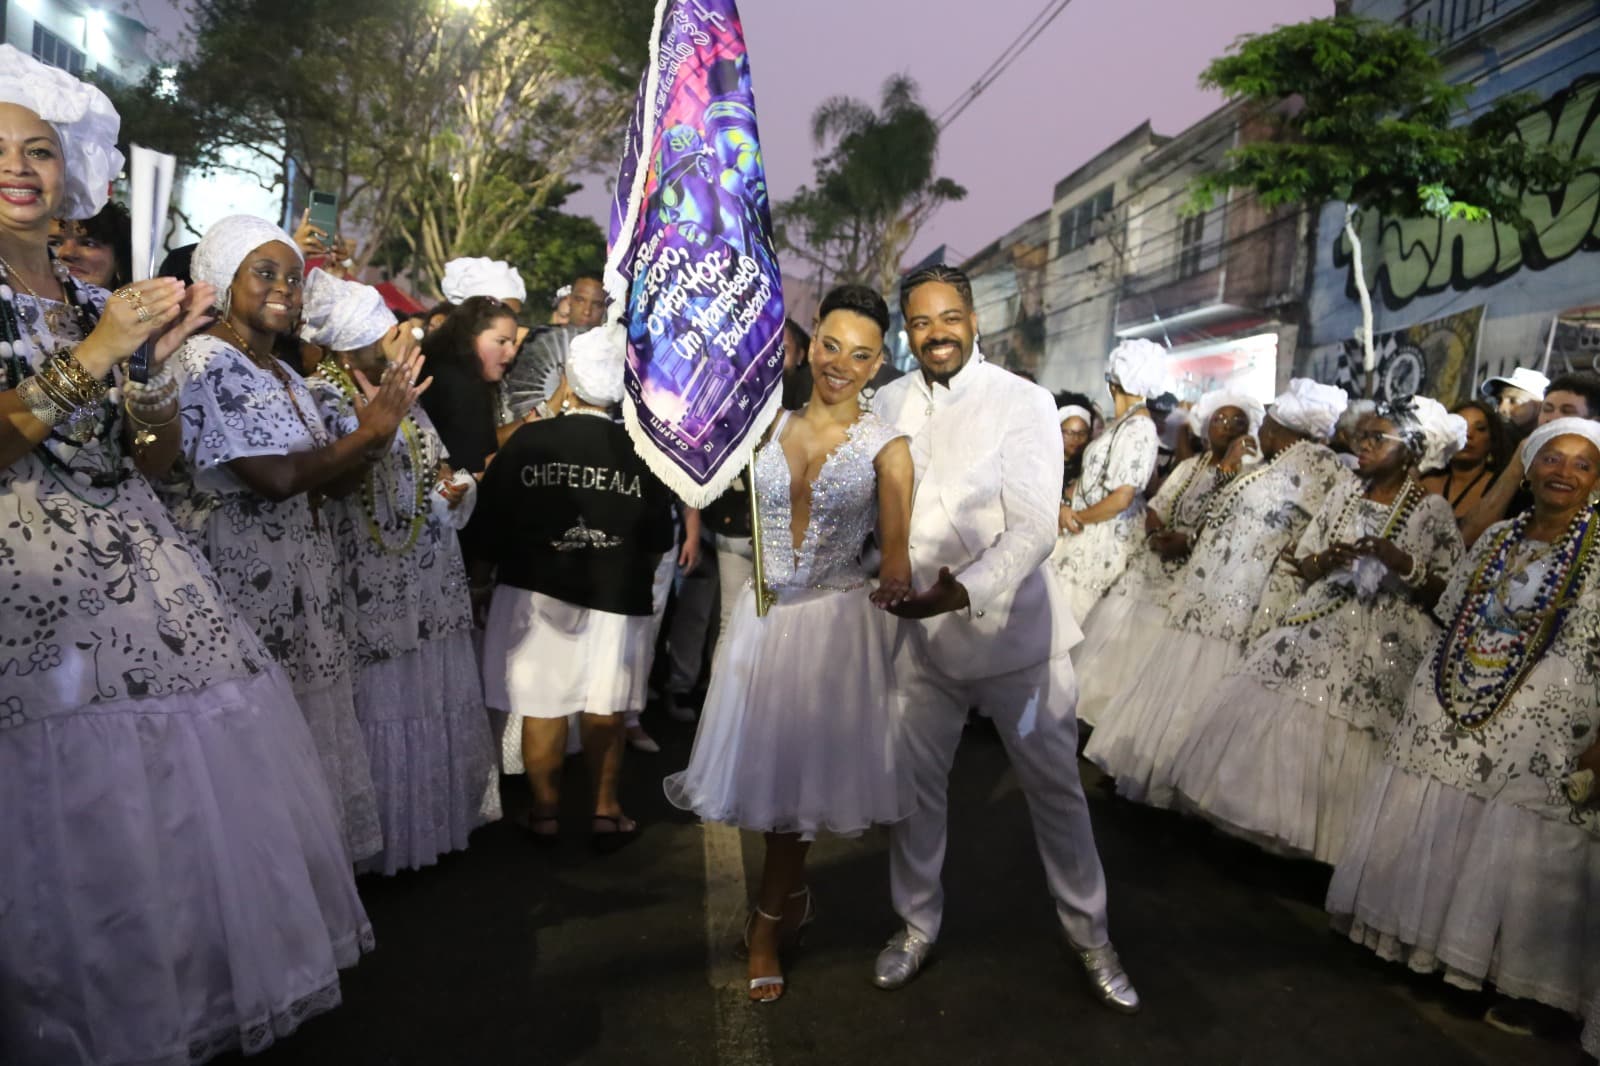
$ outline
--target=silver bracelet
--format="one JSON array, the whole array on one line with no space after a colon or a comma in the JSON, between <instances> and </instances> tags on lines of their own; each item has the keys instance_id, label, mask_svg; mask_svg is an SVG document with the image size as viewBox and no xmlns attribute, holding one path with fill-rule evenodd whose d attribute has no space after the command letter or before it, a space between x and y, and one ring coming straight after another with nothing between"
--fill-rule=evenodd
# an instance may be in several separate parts
<instances>
[{"instance_id":1,"label":"silver bracelet","mask_svg":"<svg viewBox=\"0 0 1600 1066\"><path fill-rule=\"evenodd\" d=\"M61 407L46 391L35 377L27 377L19 384L15 390L33 418L50 427L59 426L70 418L71 412Z\"/></svg>"},{"instance_id":2,"label":"silver bracelet","mask_svg":"<svg viewBox=\"0 0 1600 1066\"><path fill-rule=\"evenodd\" d=\"M146 411L155 411L166 407L177 395L179 387L168 366L164 366L157 376L144 383L127 380L122 385L124 400L129 406Z\"/></svg>"}]
</instances>

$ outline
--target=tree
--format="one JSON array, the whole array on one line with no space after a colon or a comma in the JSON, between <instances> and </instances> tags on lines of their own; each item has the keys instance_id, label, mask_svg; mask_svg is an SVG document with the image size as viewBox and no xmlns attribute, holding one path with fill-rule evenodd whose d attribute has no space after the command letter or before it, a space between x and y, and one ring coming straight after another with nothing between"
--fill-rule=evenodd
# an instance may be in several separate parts
<instances>
[{"instance_id":1,"label":"tree","mask_svg":"<svg viewBox=\"0 0 1600 1066\"><path fill-rule=\"evenodd\" d=\"M1227 189L1250 189L1264 206L1345 204L1343 232L1349 244L1362 318L1361 333L1368 390L1374 387L1373 313L1356 223L1359 212L1483 221L1496 219L1525 231L1527 224L1520 206L1525 190L1560 186L1576 172L1577 163L1557 147L1528 144L1517 135L1517 125L1534 103L1526 96L1501 97L1469 122L1458 122L1468 97L1467 87L1449 82L1430 44L1408 28L1343 14L1282 27L1242 38L1203 71L1200 82L1243 104L1249 117L1267 120L1274 135L1230 149L1221 168L1201 175L1193 182L1187 211L1204 211Z\"/></svg>"},{"instance_id":2,"label":"tree","mask_svg":"<svg viewBox=\"0 0 1600 1066\"><path fill-rule=\"evenodd\" d=\"M920 104L915 82L900 74L885 82L878 109L854 98L838 96L825 100L812 115L813 145L826 153L816 161L815 182L776 207L776 237L779 245L838 281L868 284L888 296L898 279L903 256L934 211L944 203L964 199L967 190L949 178L935 177L940 132L937 123Z\"/></svg>"},{"instance_id":3,"label":"tree","mask_svg":"<svg viewBox=\"0 0 1600 1066\"><path fill-rule=\"evenodd\" d=\"M289 196L292 184L338 190L348 229L366 237L357 259L364 263L398 233L424 272L436 280L451 257L494 252L561 194L569 176L615 155L646 54L653 7L649 0L354 0L196 0L194 56L177 68L176 92L158 95L154 79L122 99L141 140L176 152L186 164L208 168L225 165L230 150L265 160Z\"/></svg>"}]
</instances>

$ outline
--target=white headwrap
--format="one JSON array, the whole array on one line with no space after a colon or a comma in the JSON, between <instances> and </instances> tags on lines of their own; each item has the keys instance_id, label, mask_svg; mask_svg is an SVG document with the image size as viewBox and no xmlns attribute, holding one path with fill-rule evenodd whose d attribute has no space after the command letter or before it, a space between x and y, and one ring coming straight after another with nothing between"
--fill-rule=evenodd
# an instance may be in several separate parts
<instances>
[{"instance_id":1,"label":"white headwrap","mask_svg":"<svg viewBox=\"0 0 1600 1066\"><path fill-rule=\"evenodd\" d=\"M350 352L364 348L382 338L397 322L376 287L337 278L321 270L313 270L306 279L301 334L303 339L331 351Z\"/></svg>"},{"instance_id":2,"label":"white headwrap","mask_svg":"<svg viewBox=\"0 0 1600 1066\"><path fill-rule=\"evenodd\" d=\"M1063 424L1069 419L1075 417L1082 419L1088 427L1093 427L1093 417L1090 411L1080 405L1068 405L1058 409L1059 422Z\"/></svg>"},{"instance_id":3,"label":"white headwrap","mask_svg":"<svg viewBox=\"0 0 1600 1066\"><path fill-rule=\"evenodd\" d=\"M571 341L565 366L565 374L570 388L585 402L598 406L609 406L621 401L624 390L624 367L626 356L626 332L619 323L611 323L585 331Z\"/></svg>"},{"instance_id":4,"label":"white headwrap","mask_svg":"<svg viewBox=\"0 0 1600 1066\"><path fill-rule=\"evenodd\" d=\"M124 157L115 147L121 120L107 96L99 89L55 67L45 65L9 45L0 45L0 102L23 106L52 126L61 144L65 174L64 200L59 214L66 219L86 219L96 214L106 203L109 185L123 169Z\"/></svg>"},{"instance_id":5,"label":"white headwrap","mask_svg":"<svg viewBox=\"0 0 1600 1066\"><path fill-rule=\"evenodd\" d=\"M291 235L275 224L255 216L239 214L225 217L212 225L194 250L190 272L194 281L209 283L216 287L220 296L229 289L240 266L253 251L269 243L277 242L286 245L302 263L303 257Z\"/></svg>"},{"instance_id":6,"label":"white headwrap","mask_svg":"<svg viewBox=\"0 0 1600 1066\"><path fill-rule=\"evenodd\" d=\"M1464 418L1450 413L1439 401L1423 396L1412 396L1377 405L1376 413L1395 422L1417 459L1418 467L1424 472L1442 470L1447 467L1452 457L1465 446L1468 428Z\"/></svg>"},{"instance_id":7,"label":"white headwrap","mask_svg":"<svg viewBox=\"0 0 1600 1066\"><path fill-rule=\"evenodd\" d=\"M1125 393L1149 399L1158 396L1166 389L1167 376L1166 365L1166 351L1161 345L1146 339L1139 338L1123 341L1108 355L1108 371Z\"/></svg>"},{"instance_id":8,"label":"white headwrap","mask_svg":"<svg viewBox=\"0 0 1600 1066\"><path fill-rule=\"evenodd\" d=\"M507 263L482 257L466 257L447 262L441 284L441 292L450 303L458 305L473 296L489 296L501 300L515 300L522 303L526 296L525 284L519 273Z\"/></svg>"},{"instance_id":9,"label":"white headwrap","mask_svg":"<svg viewBox=\"0 0 1600 1066\"><path fill-rule=\"evenodd\" d=\"M1265 407L1261 402L1245 394L1218 388L1203 395L1189 412L1190 428L1196 436L1205 439L1208 434L1210 421L1219 410L1225 407L1234 407L1244 412L1249 423L1248 434L1254 436L1258 433L1266 412Z\"/></svg>"},{"instance_id":10,"label":"white headwrap","mask_svg":"<svg viewBox=\"0 0 1600 1066\"><path fill-rule=\"evenodd\" d=\"M1521 455L1525 468L1531 468L1540 450L1553 439L1567 435L1575 435L1585 438L1600 450L1600 422L1589 419L1568 417L1554 420L1536 428L1527 439L1522 448Z\"/></svg>"},{"instance_id":11,"label":"white headwrap","mask_svg":"<svg viewBox=\"0 0 1600 1066\"><path fill-rule=\"evenodd\" d=\"M1276 422L1291 430L1321 442L1326 442L1332 434L1339 418L1347 406L1348 398L1343 389L1304 378L1290 379L1289 389L1275 400L1269 413Z\"/></svg>"}]
</instances>

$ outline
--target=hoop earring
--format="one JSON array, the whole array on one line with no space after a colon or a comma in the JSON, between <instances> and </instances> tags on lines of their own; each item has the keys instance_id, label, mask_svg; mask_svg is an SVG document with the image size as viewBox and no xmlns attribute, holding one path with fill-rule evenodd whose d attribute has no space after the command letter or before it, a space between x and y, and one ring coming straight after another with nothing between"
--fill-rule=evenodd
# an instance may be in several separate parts
<instances>
[{"instance_id":1,"label":"hoop earring","mask_svg":"<svg viewBox=\"0 0 1600 1066\"><path fill-rule=\"evenodd\" d=\"M1531 492L1531 481L1527 478L1523 478L1520 483L1519 487L1524 492Z\"/></svg>"}]
</instances>

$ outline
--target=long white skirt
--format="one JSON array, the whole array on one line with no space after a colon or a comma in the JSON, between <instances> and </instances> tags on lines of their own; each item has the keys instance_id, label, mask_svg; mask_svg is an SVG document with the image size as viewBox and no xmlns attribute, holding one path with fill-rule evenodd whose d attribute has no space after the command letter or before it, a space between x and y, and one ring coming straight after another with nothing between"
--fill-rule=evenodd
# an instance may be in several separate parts
<instances>
[{"instance_id":1,"label":"long white skirt","mask_svg":"<svg viewBox=\"0 0 1600 1066\"><path fill-rule=\"evenodd\" d=\"M1117 712L1108 719L1102 718L1085 748L1084 755L1115 780L1118 793L1133 801L1160 807L1170 806L1174 797L1172 769L1201 704L1243 658L1236 642L1165 627L1160 637L1153 643L1138 678L1116 698Z\"/></svg>"},{"instance_id":2,"label":"long white skirt","mask_svg":"<svg viewBox=\"0 0 1600 1066\"><path fill-rule=\"evenodd\" d=\"M1254 841L1270 851L1332 864L1340 858L1369 792L1375 768L1382 765L1382 743L1377 737L1305 701L1266 688L1249 675L1233 675L1221 684L1196 716L1172 769L1178 805L1201 815L1226 832Z\"/></svg>"},{"instance_id":3,"label":"long white skirt","mask_svg":"<svg viewBox=\"0 0 1600 1066\"><path fill-rule=\"evenodd\" d=\"M410 652L363 667L356 680L356 708L366 743L383 829L384 850L366 866L387 874L434 864L440 855L467 847L470 831L501 816L497 756L491 737L471 630L462 630L423 643Z\"/></svg>"},{"instance_id":4,"label":"long white skirt","mask_svg":"<svg viewBox=\"0 0 1600 1066\"><path fill-rule=\"evenodd\" d=\"M1578 827L1562 824L1518 807L1485 800L1461 790L1386 764L1377 774L1358 825L1331 881L1326 906L1353 941L1420 972L1443 971L1446 981L1471 990L1491 981L1501 992L1577 1013L1600 985L1600 842Z\"/></svg>"},{"instance_id":5,"label":"long white skirt","mask_svg":"<svg viewBox=\"0 0 1600 1066\"><path fill-rule=\"evenodd\" d=\"M644 708L652 656L654 627L652 615L630 616L578 606L528 590L500 584L494 591L484 637L483 678L487 705L517 717L562 718L580 712L611 716Z\"/></svg>"},{"instance_id":6,"label":"long white skirt","mask_svg":"<svg viewBox=\"0 0 1600 1066\"><path fill-rule=\"evenodd\" d=\"M1070 653L1079 685L1078 720L1094 729L1118 715L1124 705L1118 699L1152 663L1150 656L1156 643L1166 631L1167 610L1149 599L1154 593L1141 583L1138 594L1123 594L1115 587L1094 608L1083 627L1084 640Z\"/></svg>"},{"instance_id":7,"label":"long white skirt","mask_svg":"<svg viewBox=\"0 0 1600 1066\"><path fill-rule=\"evenodd\" d=\"M352 863L357 863L377 855L384 845L376 791L366 745L355 709L354 687L351 673L343 672L321 687L296 687L295 694L320 756L329 788L340 816L345 845Z\"/></svg>"},{"instance_id":8,"label":"long white skirt","mask_svg":"<svg viewBox=\"0 0 1600 1066\"><path fill-rule=\"evenodd\" d=\"M284 674L275 667L259 676L177 694L98 704L0 731L0 1037L0 1060L11 1066L77 1063L191 1066L232 1047L255 1053L340 1001L337 968L352 965L373 940L356 888L321 760Z\"/></svg>"},{"instance_id":9,"label":"long white skirt","mask_svg":"<svg viewBox=\"0 0 1600 1066\"><path fill-rule=\"evenodd\" d=\"M866 587L848 592L811 591L788 594L763 618L756 617L753 592L747 588L741 595L716 658L689 766L663 783L672 803L708 819L751 830L798 833L810 839L820 832L854 836L872 825L896 822L912 812L911 779L898 767L892 706L892 619L871 605Z\"/></svg>"}]
</instances>

